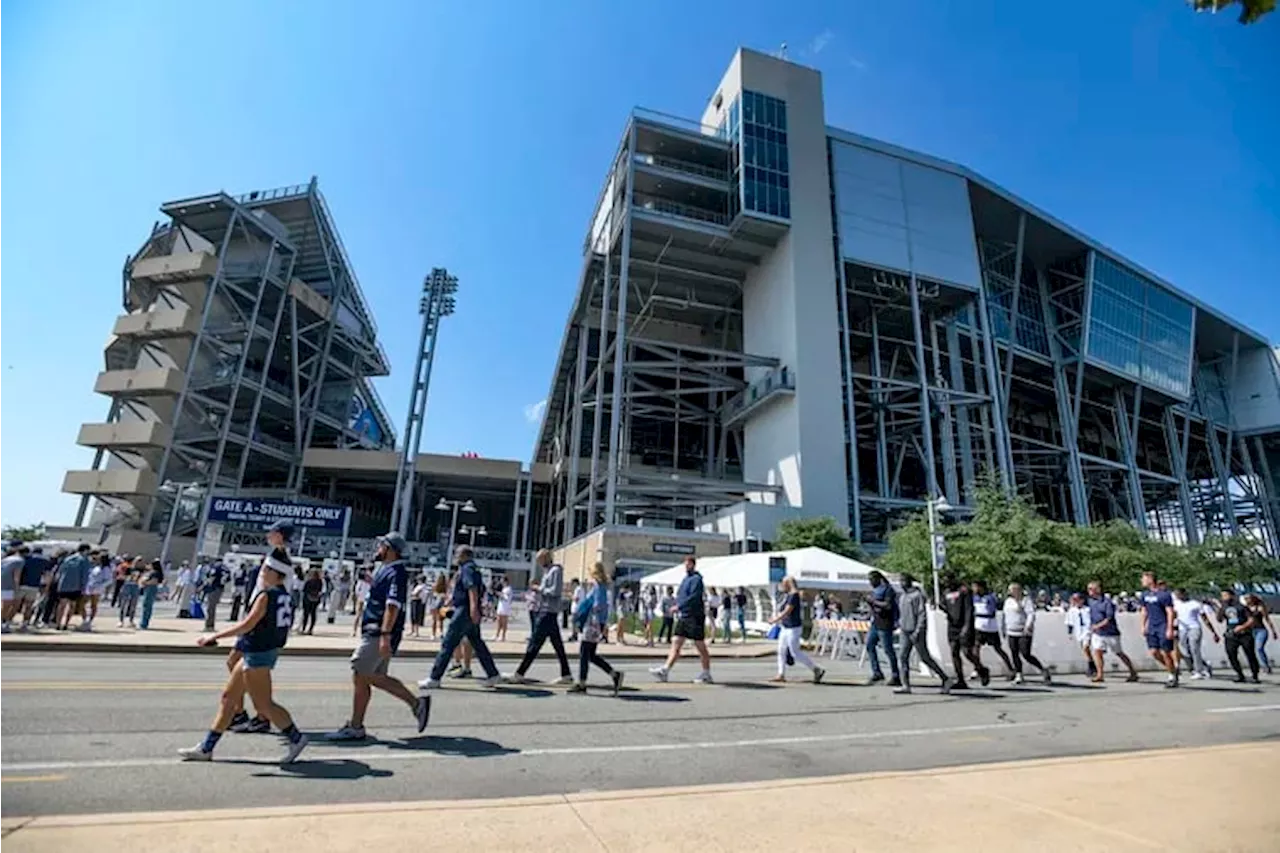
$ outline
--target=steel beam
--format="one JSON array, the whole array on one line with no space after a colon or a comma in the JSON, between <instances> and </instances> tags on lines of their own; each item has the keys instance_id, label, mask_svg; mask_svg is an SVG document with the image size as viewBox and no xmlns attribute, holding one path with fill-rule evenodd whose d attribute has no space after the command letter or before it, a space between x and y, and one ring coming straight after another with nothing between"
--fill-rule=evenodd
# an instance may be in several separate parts
<instances>
[{"instance_id":1,"label":"steel beam","mask_svg":"<svg viewBox=\"0 0 1280 853\"><path fill-rule=\"evenodd\" d=\"M634 121L630 124L626 153L626 185L624 191L624 214L621 248L618 299L614 333L615 345L610 422L610 440L606 487L605 524L616 523L616 511L619 467L622 452L621 443L623 435L622 412L625 365L627 305L630 268L630 255L634 215L632 203L634 193L636 128Z\"/></svg>"}]
</instances>

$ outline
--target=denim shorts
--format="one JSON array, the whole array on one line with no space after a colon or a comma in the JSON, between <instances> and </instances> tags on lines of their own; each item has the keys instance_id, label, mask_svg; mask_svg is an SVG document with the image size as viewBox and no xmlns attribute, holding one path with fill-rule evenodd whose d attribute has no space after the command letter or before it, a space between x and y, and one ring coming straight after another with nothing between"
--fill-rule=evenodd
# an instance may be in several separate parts
<instances>
[{"instance_id":1,"label":"denim shorts","mask_svg":"<svg viewBox=\"0 0 1280 853\"><path fill-rule=\"evenodd\" d=\"M1152 651L1160 651L1171 652L1173 649L1173 640L1167 638L1164 631L1148 633L1145 636L1147 648Z\"/></svg>"},{"instance_id":2,"label":"denim shorts","mask_svg":"<svg viewBox=\"0 0 1280 853\"><path fill-rule=\"evenodd\" d=\"M243 665L245 669L273 669L276 664L280 651L278 648L265 651L247 651L243 652Z\"/></svg>"}]
</instances>

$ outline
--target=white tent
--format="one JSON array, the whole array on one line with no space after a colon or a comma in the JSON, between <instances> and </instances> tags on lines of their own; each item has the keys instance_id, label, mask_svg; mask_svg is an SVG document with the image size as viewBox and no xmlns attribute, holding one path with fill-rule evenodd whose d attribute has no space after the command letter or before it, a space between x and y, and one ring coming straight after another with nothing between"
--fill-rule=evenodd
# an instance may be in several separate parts
<instances>
[{"instance_id":1,"label":"white tent","mask_svg":"<svg viewBox=\"0 0 1280 853\"><path fill-rule=\"evenodd\" d=\"M786 573L796 580L801 589L819 589L853 591L870 591L867 576L875 567L816 547L784 551L744 553L739 555L701 558L696 565L707 587L738 587L757 588L770 586L770 557L785 557ZM685 576L685 566L681 563L640 579L640 585L664 585L678 586Z\"/></svg>"}]
</instances>

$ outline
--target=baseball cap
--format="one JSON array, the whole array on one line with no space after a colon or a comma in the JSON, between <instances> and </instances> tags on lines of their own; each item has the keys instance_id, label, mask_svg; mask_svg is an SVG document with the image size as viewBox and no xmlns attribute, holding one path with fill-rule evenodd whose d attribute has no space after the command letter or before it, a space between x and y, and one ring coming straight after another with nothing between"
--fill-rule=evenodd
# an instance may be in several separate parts
<instances>
[{"instance_id":1,"label":"baseball cap","mask_svg":"<svg viewBox=\"0 0 1280 853\"><path fill-rule=\"evenodd\" d=\"M403 556L407 550L407 543L403 536L397 532L389 532L379 537L378 542L380 545L384 544L398 555Z\"/></svg>"},{"instance_id":2,"label":"baseball cap","mask_svg":"<svg viewBox=\"0 0 1280 853\"><path fill-rule=\"evenodd\" d=\"M294 527L292 523L280 518L264 529L268 532L278 532L287 540L291 539L294 532Z\"/></svg>"}]
</instances>

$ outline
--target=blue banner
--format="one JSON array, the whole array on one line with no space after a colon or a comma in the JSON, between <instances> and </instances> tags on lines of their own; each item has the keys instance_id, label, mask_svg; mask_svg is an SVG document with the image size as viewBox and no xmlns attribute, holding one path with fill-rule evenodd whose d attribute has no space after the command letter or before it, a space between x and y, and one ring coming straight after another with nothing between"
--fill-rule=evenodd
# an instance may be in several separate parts
<instances>
[{"instance_id":1,"label":"blue banner","mask_svg":"<svg viewBox=\"0 0 1280 853\"><path fill-rule=\"evenodd\" d=\"M341 534L348 511L347 507L310 503L304 503L272 498L243 498L213 497L208 516L209 522L266 527L279 520L291 521L296 527L318 532Z\"/></svg>"}]
</instances>

